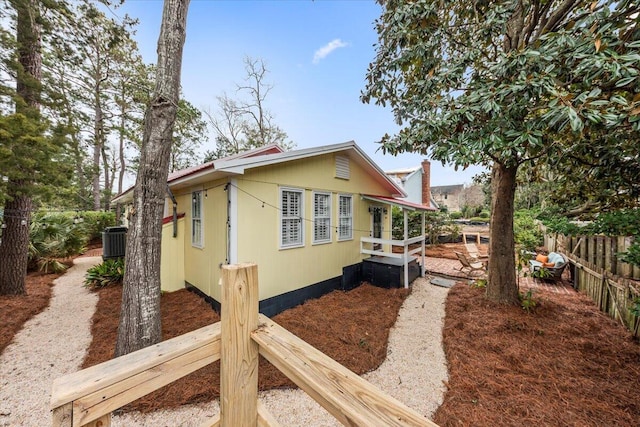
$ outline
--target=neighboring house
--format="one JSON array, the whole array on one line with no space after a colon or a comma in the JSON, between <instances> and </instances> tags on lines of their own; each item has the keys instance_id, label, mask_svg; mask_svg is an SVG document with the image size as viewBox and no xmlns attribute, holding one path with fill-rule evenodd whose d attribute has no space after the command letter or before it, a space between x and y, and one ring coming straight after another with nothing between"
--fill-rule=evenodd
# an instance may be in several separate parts
<instances>
[{"instance_id":1,"label":"neighboring house","mask_svg":"<svg viewBox=\"0 0 640 427\"><path fill-rule=\"evenodd\" d=\"M433 209L438 209L438 205L432 195L430 183L430 162L425 159L419 167L384 172L403 188L407 195L404 199L410 202L427 206Z\"/></svg>"},{"instance_id":2,"label":"neighboring house","mask_svg":"<svg viewBox=\"0 0 640 427\"><path fill-rule=\"evenodd\" d=\"M462 205L461 207L460 196L464 189L463 183L458 185L437 186L431 187L431 192L434 199L439 206L446 206L449 212L461 211Z\"/></svg>"},{"instance_id":3,"label":"neighboring house","mask_svg":"<svg viewBox=\"0 0 640 427\"><path fill-rule=\"evenodd\" d=\"M391 240L391 205L399 206L408 210L427 210L422 206L396 198L408 195L391 179L353 142L284 152L275 144L173 173L169 177L162 241L161 281L163 291L174 291L185 287L194 287L210 298L213 305L218 309L221 296L220 265L254 261L258 266L260 311L269 316L336 289L349 289L358 285L361 279L363 260L369 256L363 253L362 237ZM131 202L133 189L129 190L113 199L122 203ZM391 252L388 244L381 244L379 249Z\"/></svg>"}]
</instances>

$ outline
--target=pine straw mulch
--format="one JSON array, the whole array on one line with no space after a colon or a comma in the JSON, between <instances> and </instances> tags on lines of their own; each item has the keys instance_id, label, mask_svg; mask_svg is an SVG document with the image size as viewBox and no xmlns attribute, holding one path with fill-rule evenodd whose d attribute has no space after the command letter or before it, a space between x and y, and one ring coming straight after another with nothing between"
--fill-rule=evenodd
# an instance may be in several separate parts
<instances>
[{"instance_id":1,"label":"pine straw mulch","mask_svg":"<svg viewBox=\"0 0 640 427\"><path fill-rule=\"evenodd\" d=\"M364 284L349 292L335 291L275 316L273 320L321 351L358 374L376 369L386 357L389 330L395 323L399 309L409 292L403 289L385 289ZM138 410L144 412L174 407L185 404L209 401L219 396L219 361L130 404L125 410ZM196 294L185 290L161 295L163 338L168 339L218 321L220 316ZM99 300L92 327L93 339L83 364L83 368L111 359L114 353L120 308L122 286L114 286L99 290ZM289 380L267 361L261 357L259 367L259 386L261 390L295 386Z\"/></svg>"},{"instance_id":2,"label":"pine straw mulch","mask_svg":"<svg viewBox=\"0 0 640 427\"><path fill-rule=\"evenodd\" d=\"M451 289L448 296L443 340L449 368L448 391L433 420L441 426L550 425L594 426L611 425L625 426L638 425L640 418L640 346L622 326L601 313L587 297L578 293L569 295L540 292L533 295L538 303L534 313L528 314L519 307L498 306L485 300L482 290L459 284Z\"/></svg>"},{"instance_id":3,"label":"pine straw mulch","mask_svg":"<svg viewBox=\"0 0 640 427\"><path fill-rule=\"evenodd\" d=\"M22 329L24 323L48 307L54 284L52 282L64 273L53 273L47 274L37 271L28 274L25 280L26 295L16 296L8 296L0 295L0 354L9 345L18 331ZM64 263L71 266L70 260Z\"/></svg>"},{"instance_id":4,"label":"pine straw mulch","mask_svg":"<svg viewBox=\"0 0 640 427\"><path fill-rule=\"evenodd\" d=\"M534 294L538 304L535 313L528 314L518 307L500 307L483 300L483 291L458 284L450 291L446 305L444 344L449 367L448 389L443 404L435 415L435 421L443 426L534 425L636 425L640 415L640 346L625 329L598 311L586 296L539 292ZM331 294L283 313L274 320L358 373L376 368L385 356L389 328L395 321L398 309L406 295L401 291L391 291L365 285L351 292ZM28 297L0 297L0 353L27 319L48 305L53 280L59 276L34 273L27 278ZM210 400L220 392L217 363L134 403L130 408L149 411L159 407L167 407ZM163 332L166 339L217 321L218 315L196 295L184 290L163 296ZM92 331L95 336L84 366L109 359L113 352L120 308L120 286L102 290ZM260 388L290 386L284 377L262 359ZM451 249L441 244L428 256L444 255ZM370 364L359 371L351 363L358 364L366 358Z\"/></svg>"}]
</instances>

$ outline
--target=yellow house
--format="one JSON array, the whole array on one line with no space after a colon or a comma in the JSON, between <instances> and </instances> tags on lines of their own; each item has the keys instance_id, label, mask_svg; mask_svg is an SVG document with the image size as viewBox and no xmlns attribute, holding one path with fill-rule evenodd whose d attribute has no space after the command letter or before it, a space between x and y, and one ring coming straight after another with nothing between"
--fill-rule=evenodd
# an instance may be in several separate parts
<instances>
[{"instance_id":1,"label":"yellow house","mask_svg":"<svg viewBox=\"0 0 640 427\"><path fill-rule=\"evenodd\" d=\"M430 210L424 206L396 199L406 196L405 192L376 165L353 141L339 144L284 152L275 144L173 173L169 177L162 240L161 282L163 291L173 291L186 287L197 288L218 310L221 297L220 266L227 263L254 262L258 264L260 311L269 316L336 289L350 289L358 285L363 278L362 262L373 254L391 254L391 206L396 205L409 210ZM132 189L115 198L121 202L131 201ZM405 272L404 286L409 283ZM409 258L405 249L404 260Z\"/></svg>"}]
</instances>

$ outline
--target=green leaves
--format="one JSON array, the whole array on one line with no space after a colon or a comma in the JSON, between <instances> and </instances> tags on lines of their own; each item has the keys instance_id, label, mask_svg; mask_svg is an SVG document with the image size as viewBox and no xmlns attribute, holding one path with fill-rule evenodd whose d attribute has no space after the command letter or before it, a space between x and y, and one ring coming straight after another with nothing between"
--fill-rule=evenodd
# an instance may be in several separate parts
<instances>
[{"instance_id":1,"label":"green leaves","mask_svg":"<svg viewBox=\"0 0 640 427\"><path fill-rule=\"evenodd\" d=\"M600 1L595 9L590 1L578 1L567 11L565 1L549 0L542 9L519 10L514 1L478 2L421 0L413 2L384 1L381 18L375 23L380 39L376 58L370 65L362 100L391 106L398 122L404 126L400 134L383 138L383 151L393 153L412 151L431 154L434 159L459 165L497 162L507 165L518 165L529 162L551 165L557 173L568 171L582 178L586 175L615 180L618 191L606 192L614 197L629 193L619 186L625 183L636 194L634 177L640 172L636 149L620 141L640 140L640 45L637 29L633 29L637 11L633 2ZM621 179L604 170L592 172L592 168L611 168L617 162L625 165ZM596 152L607 159L603 162L593 157ZM606 185L590 182L594 188ZM636 158L636 166L627 161Z\"/></svg>"},{"instance_id":2,"label":"green leaves","mask_svg":"<svg viewBox=\"0 0 640 427\"><path fill-rule=\"evenodd\" d=\"M581 132L584 127L584 126L575 109L571 107L567 107L567 110L568 118L572 131L577 132Z\"/></svg>"},{"instance_id":3,"label":"green leaves","mask_svg":"<svg viewBox=\"0 0 640 427\"><path fill-rule=\"evenodd\" d=\"M86 287L92 290L97 290L108 286L121 284L124 276L125 266L123 258L122 258L104 260L104 262L88 269L85 278L85 287Z\"/></svg>"}]
</instances>

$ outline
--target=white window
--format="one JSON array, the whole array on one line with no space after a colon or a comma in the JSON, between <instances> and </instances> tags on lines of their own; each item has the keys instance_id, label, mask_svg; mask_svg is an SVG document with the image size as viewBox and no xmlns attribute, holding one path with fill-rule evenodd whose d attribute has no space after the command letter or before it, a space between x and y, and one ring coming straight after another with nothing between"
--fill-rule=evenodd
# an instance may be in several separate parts
<instances>
[{"instance_id":1,"label":"white window","mask_svg":"<svg viewBox=\"0 0 640 427\"><path fill-rule=\"evenodd\" d=\"M352 195L339 195L339 215L338 236L338 240L348 240L353 238L353 212Z\"/></svg>"},{"instance_id":2,"label":"white window","mask_svg":"<svg viewBox=\"0 0 640 427\"><path fill-rule=\"evenodd\" d=\"M203 238L202 215L202 191L197 191L192 193L192 209L191 213L192 227L192 245L199 248L203 248Z\"/></svg>"},{"instance_id":3,"label":"white window","mask_svg":"<svg viewBox=\"0 0 640 427\"><path fill-rule=\"evenodd\" d=\"M281 188L280 192L281 214L281 234L280 244L281 248L299 247L304 245L303 224L303 219L304 215L303 208L303 190L295 189Z\"/></svg>"},{"instance_id":4,"label":"white window","mask_svg":"<svg viewBox=\"0 0 640 427\"><path fill-rule=\"evenodd\" d=\"M314 223L313 221L314 226L313 243L325 243L331 241L331 193L324 193L314 192Z\"/></svg>"}]
</instances>

